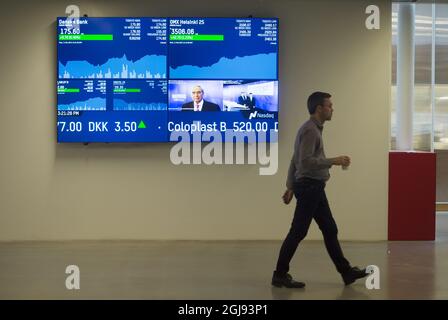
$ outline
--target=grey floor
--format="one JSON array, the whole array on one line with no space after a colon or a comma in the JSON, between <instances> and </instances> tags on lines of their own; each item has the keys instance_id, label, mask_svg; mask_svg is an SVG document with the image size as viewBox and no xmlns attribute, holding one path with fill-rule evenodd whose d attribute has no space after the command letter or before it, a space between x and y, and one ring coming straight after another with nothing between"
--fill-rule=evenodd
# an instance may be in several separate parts
<instances>
[{"instance_id":1,"label":"grey floor","mask_svg":"<svg viewBox=\"0 0 448 320\"><path fill-rule=\"evenodd\" d=\"M280 241L209 241L205 242L185 241L92 241L70 242L22 242L0 243L0 299L448 299L448 214L438 220L438 237L436 241L418 242L342 242L346 257L355 265L377 265L380 270L380 290L368 290L363 279L346 288L334 269L321 241L304 241L292 262L291 272L295 277L308 283L306 289L271 288L270 279L280 245ZM68 291L65 286L65 267L72 264L78 265L80 269L80 290Z\"/></svg>"}]
</instances>

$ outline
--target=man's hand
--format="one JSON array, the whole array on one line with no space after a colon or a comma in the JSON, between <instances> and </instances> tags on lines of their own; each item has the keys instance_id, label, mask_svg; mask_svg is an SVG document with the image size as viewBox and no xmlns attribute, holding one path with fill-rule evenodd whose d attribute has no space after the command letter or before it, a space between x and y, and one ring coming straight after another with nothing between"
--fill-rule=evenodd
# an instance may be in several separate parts
<instances>
[{"instance_id":1,"label":"man's hand","mask_svg":"<svg viewBox=\"0 0 448 320\"><path fill-rule=\"evenodd\" d=\"M348 167L349 166L351 162L350 157L346 156L338 156L340 157L333 158L333 165Z\"/></svg>"},{"instance_id":2,"label":"man's hand","mask_svg":"<svg viewBox=\"0 0 448 320\"><path fill-rule=\"evenodd\" d=\"M293 190L287 189L283 195L282 197L283 201L285 204L289 204L291 201L294 195Z\"/></svg>"}]
</instances>

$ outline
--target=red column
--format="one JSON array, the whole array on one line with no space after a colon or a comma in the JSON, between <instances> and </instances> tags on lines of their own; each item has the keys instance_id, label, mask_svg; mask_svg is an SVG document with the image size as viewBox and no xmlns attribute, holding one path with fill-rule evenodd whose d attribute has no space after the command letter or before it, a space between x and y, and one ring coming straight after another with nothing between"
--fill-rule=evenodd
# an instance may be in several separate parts
<instances>
[{"instance_id":1,"label":"red column","mask_svg":"<svg viewBox=\"0 0 448 320\"><path fill-rule=\"evenodd\" d=\"M389 203L388 226L388 240L435 240L436 190L436 154L432 152L408 152L390 151L389 156Z\"/></svg>"}]
</instances>

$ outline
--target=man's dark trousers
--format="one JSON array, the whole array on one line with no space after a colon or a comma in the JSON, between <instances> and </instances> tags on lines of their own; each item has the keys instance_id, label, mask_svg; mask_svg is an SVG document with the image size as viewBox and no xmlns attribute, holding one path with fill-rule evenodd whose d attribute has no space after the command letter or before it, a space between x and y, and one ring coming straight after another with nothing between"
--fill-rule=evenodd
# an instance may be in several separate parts
<instances>
[{"instance_id":1,"label":"man's dark trousers","mask_svg":"<svg viewBox=\"0 0 448 320\"><path fill-rule=\"evenodd\" d=\"M281 247L276 269L279 274L286 274L289 270L289 264L300 242L305 238L313 218L318 225L323 235L326 248L338 272L342 274L346 272L350 269L350 265L344 256L337 237L338 231L337 226L333 218L325 192L325 182L309 178L301 178L294 184L293 189L297 202L293 220L288 234Z\"/></svg>"}]
</instances>

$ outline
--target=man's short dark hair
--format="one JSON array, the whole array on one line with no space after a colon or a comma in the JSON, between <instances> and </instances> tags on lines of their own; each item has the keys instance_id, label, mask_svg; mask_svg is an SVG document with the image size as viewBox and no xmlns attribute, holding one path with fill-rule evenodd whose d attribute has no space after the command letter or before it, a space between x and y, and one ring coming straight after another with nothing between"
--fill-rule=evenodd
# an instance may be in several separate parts
<instances>
[{"instance_id":1,"label":"man's short dark hair","mask_svg":"<svg viewBox=\"0 0 448 320\"><path fill-rule=\"evenodd\" d=\"M319 105L323 106L324 100L331 97L331 94L324 92L313 92L308 98L307 104L308 110L310 114L314 114L318 105Z\"/></svg>"}]
</instances>

